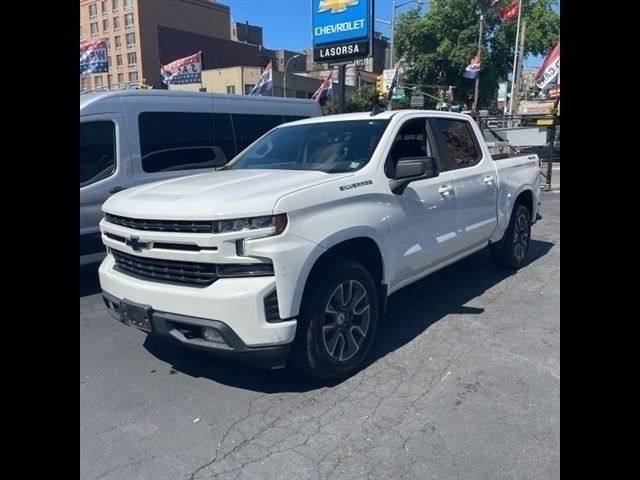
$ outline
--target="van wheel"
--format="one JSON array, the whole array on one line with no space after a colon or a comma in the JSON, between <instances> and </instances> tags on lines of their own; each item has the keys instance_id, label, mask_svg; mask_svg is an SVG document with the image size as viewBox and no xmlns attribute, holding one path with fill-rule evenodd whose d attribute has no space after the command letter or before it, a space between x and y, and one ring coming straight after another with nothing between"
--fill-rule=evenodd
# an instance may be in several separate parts
<instances>
[{"instance_id":1,"label":"van wheel","mask_svg":"<svg viewBox=\"0 0 640 480\"><path fill-rule=\"evenodd\" d=\"M522 204L518 204L514 209L502 241L492 246L491 253L494 260L501 267L513 269L517 269L523 266L527 255L530 242L531 224L531 214L526 206Z\"/></svg>"},{"instance_id":2,"label":"van wheel","mask_svg":"<svg viewBox=\"0 0 640 480\"><path fill-rule=\"evenodd\" d=\"M351 261L338 261L316 273L310 281L301 309L290 359L293 365L300 370L315 377L326 379L335 379L347 377L356 372L365 359L372 345L376 331L378 319L378 295L371 275L361 264Z\"/></svg>"}]
</instances>

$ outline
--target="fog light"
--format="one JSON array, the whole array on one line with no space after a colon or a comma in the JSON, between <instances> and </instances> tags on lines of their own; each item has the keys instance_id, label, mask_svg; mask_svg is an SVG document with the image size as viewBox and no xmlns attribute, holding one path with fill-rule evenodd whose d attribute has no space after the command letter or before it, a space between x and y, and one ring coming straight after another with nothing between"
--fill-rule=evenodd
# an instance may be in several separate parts
<instances>
[{"instance_id":1,"label":"fog light","mask_svg":"<svg viewBox=\"0 0 640 480\"><path fill-rule=\"evenodd\" d=\"M214 342L219 343L225 343L225 342L220 334L216 329L209 327L203 327L203 336L206 341Z\"/></svg>"}]
</instances>

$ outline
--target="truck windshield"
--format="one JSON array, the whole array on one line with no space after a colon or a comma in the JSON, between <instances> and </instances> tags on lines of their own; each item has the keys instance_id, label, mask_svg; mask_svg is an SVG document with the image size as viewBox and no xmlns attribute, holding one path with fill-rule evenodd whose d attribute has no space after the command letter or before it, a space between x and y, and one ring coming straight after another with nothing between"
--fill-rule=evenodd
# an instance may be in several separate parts
<instances>
[{"instance_id":1,"label":"truck windshield","mask_svg":"<svg viewBox=\"0 0 640 480\"><path fill-rule=\"evenodd\" d=\"M390 120L355 120L351 121L327 122L298 125L282 126L271 131L238 156L223 169L243 169L313 170L329 173L340 173L356 171L368 163L387 125Z\"/></svg>"}]
</instances>

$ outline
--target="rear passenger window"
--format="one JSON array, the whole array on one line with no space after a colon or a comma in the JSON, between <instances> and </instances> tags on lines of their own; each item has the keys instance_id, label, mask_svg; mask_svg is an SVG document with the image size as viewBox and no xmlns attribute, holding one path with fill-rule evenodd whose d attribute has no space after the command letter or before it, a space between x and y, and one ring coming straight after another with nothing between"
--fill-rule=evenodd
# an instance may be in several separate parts
<instances>
[{"instance_id":1,"label":"rear passenger window","mask_svg":"<svg viewBox=\"0 0 640 480\"><path fill-rule=\"evenodd\" d=\"M220 167L233 157L233 137L229 141L230 129L230 121L223 115L216 115L215 123L220 124L222 141L219 146L214 140L214 115L207 113L145 112L140 114L139 119L140 146L143 170L148 173Z\"/></svg>"},{"instance_id":2,"label":"rear passenger window","mask_svg":"<svg viewBox=\"0 0 640 480\"><path fill-rule=\"evenodd\" d=\"M280 115L263 115L241 114L232 114L234 128L235 132L237 151L240 152L269 130L283 123L283 117Z\"/></svg>"},{"instance_id":3,"label":"rear passenger window","mask_svg":"<svg viewBox=\"0 0 640 480\"><path fill-rule=\"evenodd\" d=\"M94 183L111 175L115 170L116 165L115 154L115 126L113 122L109 121L97 121L93 122L85 122L80 124L80 187Z\"/></svg>"},{"instance_id":4,"label":"rear passenger window","mask_svg":"<svg viewBox=\"0 0 640 480\"><path fill-rule=\"evenodd\" d=\"M479 150L474 140L474 136L467 121L440 118L435 120L436 127L440 131L447 150L452 170L470 167L477 164L481 158Z\"/></svg>"}]
</instances>

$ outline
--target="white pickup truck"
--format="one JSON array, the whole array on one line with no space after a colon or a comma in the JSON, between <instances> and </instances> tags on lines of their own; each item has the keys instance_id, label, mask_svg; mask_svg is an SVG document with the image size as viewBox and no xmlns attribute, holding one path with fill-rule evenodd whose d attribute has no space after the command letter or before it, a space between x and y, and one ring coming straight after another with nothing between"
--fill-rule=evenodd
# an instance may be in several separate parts
<instances>
[{"instance_id":1,"label":"white pickup truck","mask_svg":"<svg viewBox=\"0 0 640 480\"><path fill-rule=\"evenodd\" d=\"M104 299L109 312L119 320L147 332L160 332L186 344L273 368L284 366L289 361L300 370L321 378L348 377L360 368L370 349L390 294L488 245L499 266L517 268L525 264L532 224L539 219L539 168L536 154L493 160L477 125L465 114L410 110L338 115L301 120L274 128L217 171L134 187L114 195L104 205L100 233L109 253L98 270Z\"/></svg>"}]
</instances>

